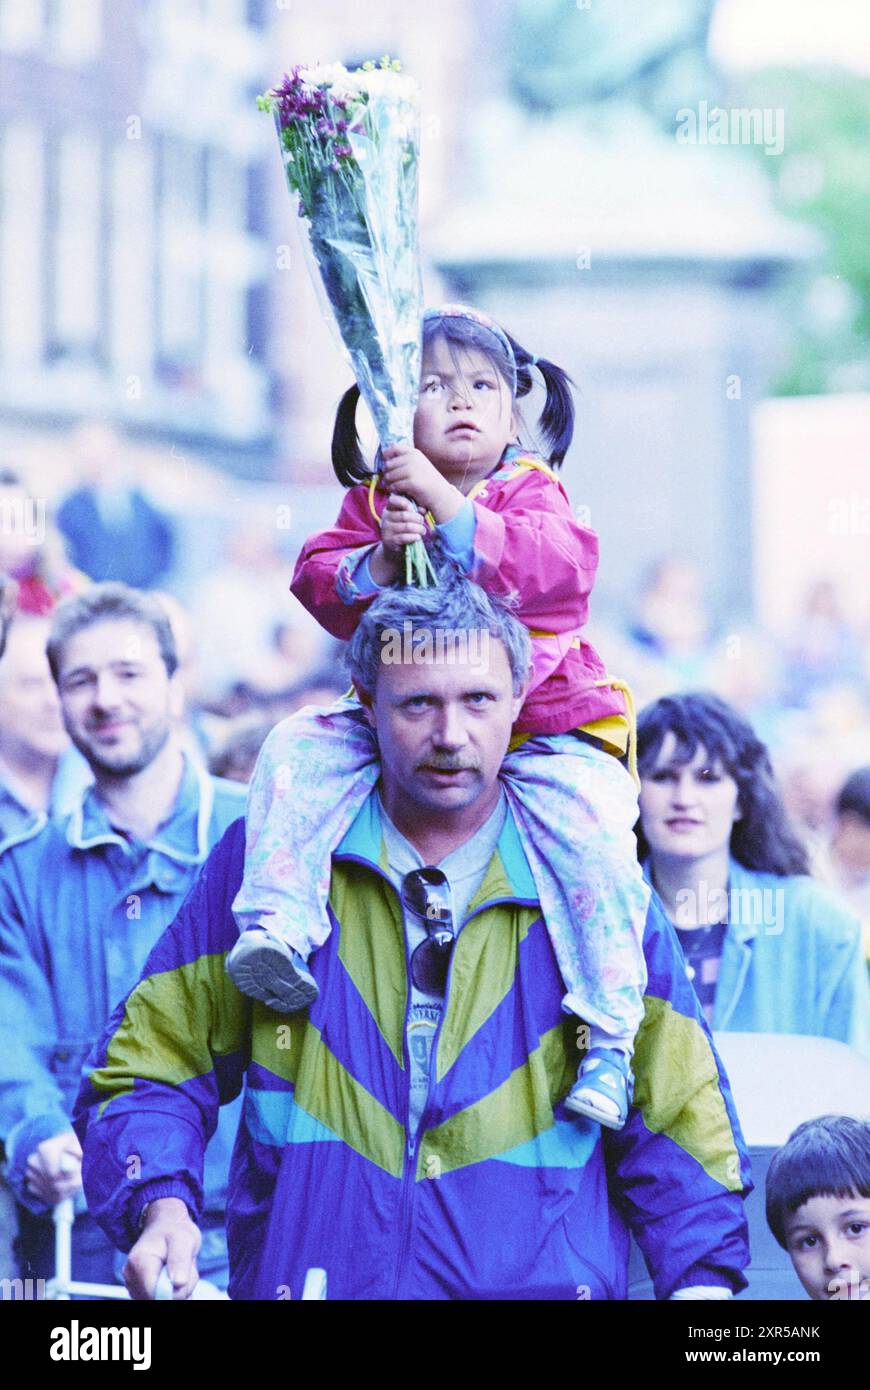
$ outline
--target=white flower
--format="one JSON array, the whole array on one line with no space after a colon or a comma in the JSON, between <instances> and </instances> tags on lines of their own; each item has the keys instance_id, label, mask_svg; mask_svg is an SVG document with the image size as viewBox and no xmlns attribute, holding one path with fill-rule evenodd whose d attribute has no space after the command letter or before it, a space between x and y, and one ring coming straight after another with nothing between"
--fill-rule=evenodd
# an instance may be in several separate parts
<instances>
[{"instance_id":1,"label":"white flower","mask_svg":"<svg viewBox=\"0 0 870 1390\"><path fill-rule=\"evenodd\" d=\"M350 75L342 63L334 63L332 64L317 64L312 67L300 69L299 75L304 82L312 86L330 85L335 83L342 84Z\"/></svg>"},{"instance_id":2,"label":"white flower","mask_svg":"<svg viewBox=\"0 0 870 1390\"><path fill-rule=\"evenodd\" d=\"M333 100L357 101L364 95L382 101L417 104L419 97L419 88L415 79L402 73L377 68L349 70L341 63L318 64L298 70L300 77L306 85L313 87L327 87Z\"/></svg>"},{"instance_id":3,"label":"white flower","mask_svg":"<svg viewBox=\"0 0 870 1390\"><path fill-rule=\"evenodd\" d=\"M419 90L416 80L406 75L391 70L376 69L353 74L363 79L362 86L370 95L398 100L415 101Z\"/></svg>"}]
</instances>

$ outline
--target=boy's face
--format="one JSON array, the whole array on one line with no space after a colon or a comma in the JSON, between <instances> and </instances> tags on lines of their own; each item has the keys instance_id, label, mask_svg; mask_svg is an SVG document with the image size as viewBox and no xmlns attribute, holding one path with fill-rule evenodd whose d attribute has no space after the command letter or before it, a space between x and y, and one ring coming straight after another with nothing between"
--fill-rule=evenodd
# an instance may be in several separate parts
<instances>
[{"instance_id":1,"label":"boy's face","mask_svg":"<svg viewBox=\"0 0 870 1390\"><path fill-rule=\"evenodd\" d=\"M785 1221L786 1246L801 1284L813 1300L848 1299L870 1299L870 1199L855 1195L846 1197L816 1196L809 1199L794 1213L787 1215Z\"/></svg>"}]
</instances>

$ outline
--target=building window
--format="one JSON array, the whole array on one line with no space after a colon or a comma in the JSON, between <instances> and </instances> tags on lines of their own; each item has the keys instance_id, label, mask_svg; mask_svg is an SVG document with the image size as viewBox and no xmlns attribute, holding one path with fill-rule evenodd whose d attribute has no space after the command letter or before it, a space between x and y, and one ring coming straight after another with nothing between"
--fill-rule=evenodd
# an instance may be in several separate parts
<instances>
[{"instance_id":1,"label":"building window","mask_svg":"<svg viewBox=\"0 0 870 1390\"><path fill-rule=\"evenodd\" d=\"M56 141L57 160L56 213L53 252L53 292L52 347L54 356L94 360L98 358L101 333L100 275L101 259L101 155L98 137L83 131L66 131Z\"/></svg>"},{"instance_id":2,"label":"building window","mask_svg":"<svg viewBox=\"0 0 870 1390\"><path fill-rule=\"evenodd\" d=\"M247 190L245 168L219 148L213 147L207 153L207 218L210 224L241 230L245 227Z\"/></svg>"},{"instance_id":3,"label":"building window","mask_svg":"<svg viewBox=\"0 0 870 1390\"><path fill-rule=\"evenodd\" d=\"M154 340L154 196L152 152L141 143L120 142L114 147L111 177L111 228L109 312L109 337L111 361L115 370L147 380L153 373Z\"/></svg>"},{"instance_id":4,"label":"building window","mask_svg":"<svg viewBox=\"0 0 870 1390\"><path fill-rule=\"evenodd\" d=\"M209 282L206 288L206 343L211 366L232 359L244 353L245 335L245 313L244 286L249 272L244 236L246 209L246 183L244 166L220 149L211 148L207 158L207 221L206 234L208 246Z\"/></svg>"},{"instance_id":5,"label":"building window","mask_svg":"<svg viewBox=\"0 0 870 1390\"><path fill-rule=\"evenodd\" d=\"M51 60L62 64L83 65L92 61L99 55L102 44L102 29L103 23L102 0L48 0L49 7L47 17L48 38L47 45Z\"/></svg>"},{"instance_id":6,"label":"building window","mask_svg":"<svg viewBox=\"0 0 870 1390\"><path fill-rule=\"evenodd\" d=\"M177 371L185 375L200 360L202 343L202 287L204 246L202 220L202 149L191 142L173 137L163 140L159 204L159 259L158 280L159 334L161 374L168 380L174 380Z\"/></svg>"},{"instance_id":7,"label":"building window","mask_svg":"<svg viewBox=\"0 0 870 1390\"><path fill-rule=\"evenodd\" d=\"M25 52L40 46L43 42L45 21L45 0L0 0L0 48L11 53Z\"/></svg>"},{"instance_id":8,"label":"building window","mask_svg":"<svg viewBox=\"0 0 870 1390\"><path fill-rule=\"evenodd\" d=\"M247 21L247 9L246 0L205 0L204 8L206 22L215 24L235 26L245 26Z\"/></svg>"},{"instance_id":9,"label":"building window","mask_svg":"<svg viewBox=\"0 0 870 1390\"><path fill-rule=\"evenodd\" d=\"M246 173L246 226L249 233L260 239L264 238L268 232L269 218L268 193L264 168L261 163L248 165Z\"/></svg>"},{"instance_id":10,"label":"building window","mask_svg":"<svg viewBox=\"0 0 870 1390\"><path fill-rule=\"evenodd\" d=\"M8 125L0 134L0 353L6 361L24 369L40 367L43 355L43 309L45 297L44 190L44 150L42 128L34 124L21 122Z\"/></svg>"},{"instance_id":11,"label":"building window","mask_svg":"<svg viewBox=\"0 0 870 1390\"><path fill-rule=\"evenodd\" d=\"M249 345L249 354L255 362L264 363L266 359L266 346L268 339L270 324L270 306L268 288L264 283L249 286L246 296L246 339Z\"/></svg>"}]
</instances>

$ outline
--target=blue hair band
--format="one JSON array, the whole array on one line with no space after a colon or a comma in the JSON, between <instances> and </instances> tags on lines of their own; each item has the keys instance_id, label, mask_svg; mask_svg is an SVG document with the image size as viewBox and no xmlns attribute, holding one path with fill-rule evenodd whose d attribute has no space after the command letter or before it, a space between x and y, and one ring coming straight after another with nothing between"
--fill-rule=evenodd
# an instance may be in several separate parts
<instances>
[{"instance_id":1,"label":"blue hair band","mask_svg":"<svg viewBox=\"0 0 870 1390\"><path fill-rule=\"evenodd\" d=\"M499 325L485 313L471 306L458 303L427 309L423 315L423 323L444 318L464 318L488 330L498 341L513 373L512 394L516 393L517 373L517 365L515 356L509 340Z\"/></svg>"}]
</instances>

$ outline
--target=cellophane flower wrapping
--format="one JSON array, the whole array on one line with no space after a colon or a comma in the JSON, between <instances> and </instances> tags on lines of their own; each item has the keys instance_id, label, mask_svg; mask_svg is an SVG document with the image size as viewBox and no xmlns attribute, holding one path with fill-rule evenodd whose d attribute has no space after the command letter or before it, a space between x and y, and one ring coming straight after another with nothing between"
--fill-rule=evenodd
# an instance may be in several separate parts
<instances>
[{"instance_id":1,"label":"cellophane flower wrapping","mask_svg":"<svg viewBox=\"0 0 870 1390\"><path fill-rule=\"evenodd\" d=\"M420 375L422 294L418 240L418 184L420 105L418 84L387 58L350 72L342 64L295 68L258 103L274 115L287 181L305 226L316 270L362 395L370 411L382 447L412 439ZM418 544L408 558L407 578L422 583L430 573L423 546Z\"/></svg>"}]
</instances>

